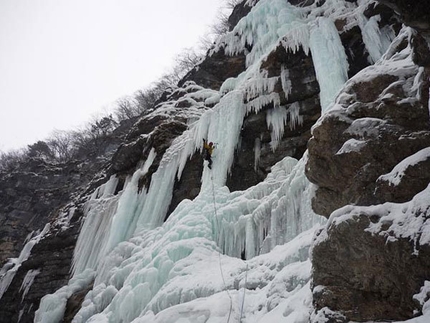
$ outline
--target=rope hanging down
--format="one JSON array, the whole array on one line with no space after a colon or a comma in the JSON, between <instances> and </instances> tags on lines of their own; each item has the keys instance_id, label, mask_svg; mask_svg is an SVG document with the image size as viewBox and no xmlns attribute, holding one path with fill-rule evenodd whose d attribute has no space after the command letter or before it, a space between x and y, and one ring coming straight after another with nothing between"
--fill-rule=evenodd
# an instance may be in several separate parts
<instances>
[{"instance_id":1,"label":"rope hanging down","mask_svg":"<svg viewBox=\"0 0 430 323\"><path fill-rule=\"evenodd\" d=\"M219 259L219 264L222 280L223 280L224 288L228 295L230 302L230 306L228 318L227 323L229 323L232 311L232 298L228 289L227 288L226 283L223 272L221 261L221 252L218 253ZM215 196L215 192L212 174L211 173L212 192L213 198L213 202L215 218L217 218L217 213Z\"/></svg>"},{"instance_id":2,"label":"rope hanging down","mask_svg":"<svg viewBox=\"0 0 430 323\"><path fill-rule=\"evenodd\" d=\"M246 264L245 279L245 281L243 289L243 297L241 307L240 318L239 322L242 323L243 313L245 301L246 288L247 282L248 266L248 264Z\"/></svg>"}]
</instances>

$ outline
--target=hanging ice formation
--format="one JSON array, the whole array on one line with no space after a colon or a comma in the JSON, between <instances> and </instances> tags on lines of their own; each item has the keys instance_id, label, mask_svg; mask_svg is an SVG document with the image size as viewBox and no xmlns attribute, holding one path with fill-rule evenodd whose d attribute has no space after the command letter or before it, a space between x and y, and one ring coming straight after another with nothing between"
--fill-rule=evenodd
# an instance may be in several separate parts
<instances>
[{"instance_id":1,"label":"hanging ice formation","mask_svg":"<svg viewBox=\"0 0 430 323\"><path fill-rule=\"evenodd\" d=\"M327 111L347 77L348 63L334 21L341 16L348 21L347 28L359 25L368 35L367 48L385 33L377 33L372 21L365 23L355 4L339 0L328 0L318 6L296 7L283 0L260 0L235 28L221 39L214 50L224 47L226 54L246 53L247 70L237 77L226 80L217 95L210 91L198 90L207 104L216 104L212 110L187 117L194 122L171 146L163 156L157 171L153 174L149 190L138 191L138 180L148 169L154 158L154 152L127 181L122 191L114 196L117 181L115 177L96 191L86 205L85 219L77 245L73 264L74 278L56 293L43 298L34 322L59 322L68 297L83 284L94 279L94 287L87 295L73 322L185 322L225 321L231 313L238 321L240 304L252 322L273 322L282 317L296 323L307 321L311 311L309 248L315 226L323 220L313 213L310 206L312 187L304 175L305 156L299 161L288 157L277 163L264 181L244 191L230 192L225 184L239 140L243 120L246 115L259 112L265 106L272 103L274 108L267 113L267 123L272 133L272 148L275 149L288 120L292 129L301 122L298 102L286 107L280 106L279 95L273 91L278 78L268 78L266 73L260 70L260 63L278 44L295 53L299 48L312 57L319 85L322 110ZM202 137L217 143L212 170L204 167L200 193L193 201L183 200L163 224L171 197L175 176L180 177L187 161L194 152L202 148ZM280 78L285 97L291 92L288 70L283 68ZM255 150L257 163L261 146L256 141ZM374 61L384 49L370 55ZM287 287L279 290L279 284Z\"/></svg>"},{"instance_id":2,"label":"hanging ice formation","mask_svg":"<svg viewBox=\"0 0 430 323\"><path fill-rule=\"evenodd\" d=\"M5 292L8 288L19 268L23 262L27 260L30 255L31 251L35 244L36 244L46 235L50 228L50 224L46 224L44 228L41 232L37 232L34 237L31 238L24 246L18 258L13 258L8 261L0 270L0 299Z\"/></svg>"}]
</instances>

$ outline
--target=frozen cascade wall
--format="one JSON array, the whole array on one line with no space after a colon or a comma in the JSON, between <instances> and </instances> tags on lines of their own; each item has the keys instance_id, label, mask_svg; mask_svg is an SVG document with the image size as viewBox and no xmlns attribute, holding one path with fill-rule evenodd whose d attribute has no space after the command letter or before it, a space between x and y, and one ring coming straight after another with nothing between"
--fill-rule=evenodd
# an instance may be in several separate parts
<instances>
[{"instance_id":1,"label":"frozen cascade wall","mask_svg":"<svg viewBox=\"0 0 430 323\"><path fill-rule=\"evenodd\" d=\"M304 176L305 157L299 161L287 157L275 165L265 181L242 192L230 192L224 185L233 160L243 120L247 114L259 112L266 105L273 104L277 115L286 113L279 104L279 96L272 91L277 79L268 79L260 69L260 64L273 49L280 44L294 52L300 47L308 54L312 55L321 90L320 94L323 111L328 108L345 80L348 67L345 54L333 22L338 17L347 17L349 29L358 24L362 13L356 10L356 5L342 0L328 0L323 4L302 8L295 7L282 0L260 0L246 17L241 20L232 32L226 34L219 42L214 50L224 47L227 54L245 53L248 46L252 44L252 50L246 53L248 69L236 78L227 79L221 88L219 101L213 109L205 112L184 134L177 138L165 154L147 192L138 192L136 178L144 173L144 169L138 169L118 196L97 193L89 204L79 246L74 262L75 275L69 284L55 294L44 297L36 316L36 322L56 322L62 319L58 309L64 308L67 297L83 282L94 280L94 288L87 295L81 309L72 322L173 322L203 322L210 318L224 322L230 314L229 303L237 320L246 295L245 314L260 322L274 322L280 317L290 318L291 322L302 322L308 320L311 310L311 298L309 286L310 264L307 253L315 227L324 220L312 212L310 205L312 187ZM217 144L212 171L204 165L201 192L193 201L183 200L165 223L162 223L170 201L175 176L180 177L187 160L194 152L202 149L202 138L209 138ZM275 122L273 116L268 116L275 148L277 139L283 132L286 122ZM284 70L280 77L287 98L291 90L288 80L288 71ZM295 105L290 112L297 124L301 120ZM289 286L286 290L278 290L279 283ZM320 37L327 42L318 50ZM335 65L329 66L330 59L336 58ZM361 0L361 4L371 1Z\"/></svg>"},{"instance_id":2,"label":"frozen cascade wall","mask_svg":"<svg viewBox=\"0 0 430 323\"><path fill-rule=\"evenodd\" d=\"M324 221L310 210L309 197L312 190L303 173L304 161L298 161L292 158L286 158L273 167L271 172L265 181L245 191L230 193L225 186L203 187L198 197L194 201L183 200L163 225L122 242L104 259L96 272L87 270L78 274L70 284L55 294L45 298L37 314L38 322L53 322L52 317L58 317L58 308L65 308L66 296L95 274L94 288L87 296L74 322L130 322L139 317L151 317L178 304L213 296L222 304L229 298L223 289L228 288L236 295L234 312L238 313L240 293L234 291L237 285L244 286L246 274L248 290L256 286L265 287L260 293L271 295L275 303L280 296L270 283L269 278L285 275L291 279L301 277L293 286L297 293L303 288L310 293L308 283L310 272L310 265L307 254L314 230L313 226ZM218 271L221 263L225 271L225 284ZM245 262L239 258L243 252L250 260ZM227 315L228 306L223 306L222 317ZM283 271L290 263L293 271ZM267 256L254 256L267 252ZM256 300L263 295L254 294ZM280 250L275 246L284 243Z\"/></svg>"}]
</instances>

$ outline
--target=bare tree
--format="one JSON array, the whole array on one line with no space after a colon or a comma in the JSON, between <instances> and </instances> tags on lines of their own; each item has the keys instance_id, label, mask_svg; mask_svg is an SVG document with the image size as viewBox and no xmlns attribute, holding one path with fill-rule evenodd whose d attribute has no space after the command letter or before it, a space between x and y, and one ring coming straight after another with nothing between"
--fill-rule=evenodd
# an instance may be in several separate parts
<instances>
[{"instance_id":1,"label":"bare tree","mask_svg":"<svg viewBox=\"0 0 430 323\"><path fill-rule=\"evenodd\" d=\"M119 121L130 119L136 116L140 113L138 105L132 98L128 97L124 97L119 99L116 101L116 106L114 110L114 114L116 119Z\"/></svg>"},{"instance_id":2,"label":"bare tree","mask_svg":"<svg viewBox=\"0 0 430 323\"><path fill-rule=\"evenodd\" d=\"M3 172L11 172L18 168L22 162L26 160L27 156L27 151L24 149L21 149L17 150L13 150L6 152L1 152L0 150L0 171Z\"/></svg>"},{"instance_id":3,"label":"bare tree","mask_svg":"<svg viewBox=\"0 0 430 323\"><path fill-rule=\"evenodd\" d=\"M60 130L54 130L51 135L47 142L49 147L56 159L60 162L66 162L70 160L72 156L73 146L73 137L71 132Z\"/></svg>"},{"instance_id":4,"label":"bare tree","mask_svg":"<svg viewBox=\"0 0 430 323\"><path fill-rule=\"evenodd\" d=\"M35 143L31 145L28 145L28 156L31 157L39 157L44 158L49 160L53 159L54 156L49 146L45 141L40 141L40 140Z\"/></svg>"},{"instance_id":5,"label":"bare tree","mask_svg":"<svg viewBox=\"0 0 430 323\"><path fill-rule=\"evenodd\" d=\"M230 24L228 19L229 17L223 10L219 10L217 14L215 23L211 25L210 29L213 35L216 37L223 35L228 32L230 28Z\"/></svg>"},{"instance_id":6,"label":"bare tree","mask_svg":"<svg viewBox=\"0 0 430 323\"><path fill-rule=\"evenodd\" d=\"M149 88L150 89L143 90L139 90L135 92L134 99L137 103L139 115L144 112L152 109L159 98L161 94L156 90Z\"/></svg>"},{"instance_id":7,"label":"bare tree","mask_svg":"<svg viewBox=\"0 0 430 323\"><path fill-rule=\"evenodd\" d=\"M177 67L181 74L185 74L193 68L201 61L204 56L204 54L203 53L199 53L193 48L184 48L180 54L175 58L175 62Z\"/></svg>"}]
</instances>

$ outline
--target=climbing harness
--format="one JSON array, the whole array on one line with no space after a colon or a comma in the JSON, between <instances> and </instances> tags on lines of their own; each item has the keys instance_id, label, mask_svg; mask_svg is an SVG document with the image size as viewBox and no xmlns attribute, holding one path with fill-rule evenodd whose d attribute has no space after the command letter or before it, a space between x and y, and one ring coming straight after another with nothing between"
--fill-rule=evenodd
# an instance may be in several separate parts
<instances>
[{"instance_id":1,"label":"climbing harness","mask_svg":"<svg viewBox=\"0 0 430 323\"><path fill-rule=\"evenodd\" d=\"M222 280L223 280L224 288L228 295L230 302L230 306L228 318L227 323L229 323L232 311L232 298L228 289L227 288L226 283L223 272L221 260L221 252L218 252L219 260L219 264ZM214 186L212 173L211 175L212 193L213 197L213 201L215 218L217 218L217 213L215 195L215 191Z\"/></svg>"}]
</instances>

